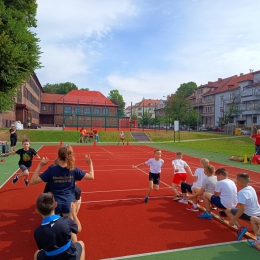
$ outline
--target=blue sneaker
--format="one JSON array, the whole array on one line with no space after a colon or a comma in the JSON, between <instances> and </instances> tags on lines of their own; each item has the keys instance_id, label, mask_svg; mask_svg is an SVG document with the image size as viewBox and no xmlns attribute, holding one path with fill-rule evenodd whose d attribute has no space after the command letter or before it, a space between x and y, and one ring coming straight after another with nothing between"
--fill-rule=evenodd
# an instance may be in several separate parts
<instances>
[{"instance_id":1,"label":"blue sneaker","mask_svg":"<svg viewBox=\"0 0 260 260\"><path fill-rule=\"evenodd\" d=\"M213 219L212 214L206 211L201 214L197 216L202 219L212 220Z\"/></svg>"},{"instance_id":2,"label":"blue sneaker","mask_svg":"<svg viewBox=\"0 0 260 260\"><path fill-rule=\"evenodd\" d=\"M144 201L146 205L148 202L149 198L150 197L146 196Z\"/></svg>"},{"instance_id":3,"label":"blue sneaker","mask_svg":"<svg viewBox=\"0 0 260 260\"><path fill-rule=\"evenodd\" d=\"M248 239L247 241L249 244L250 245L258 250L260 250L260 242L259 242L256 240Z\"/></svg>"},{"instance_id":4,"label":"blue sneaker","mask_svg":"<svg viewBox=\"0 0 260 260\"><path fill-rule=\"evenodd\" d=\"M240 228L239 228L237 232L238 236L237 237L237 241L240 241L244 235L247 231L247 228L246 227L242 227Z\"/></svg>"}]
</instances>

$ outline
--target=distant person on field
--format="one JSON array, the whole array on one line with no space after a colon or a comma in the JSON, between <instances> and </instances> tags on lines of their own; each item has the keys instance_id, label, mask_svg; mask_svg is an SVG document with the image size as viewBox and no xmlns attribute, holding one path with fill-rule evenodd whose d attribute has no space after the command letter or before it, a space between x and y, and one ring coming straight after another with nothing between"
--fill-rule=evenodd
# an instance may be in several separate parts
<instances>
[{"instance_id":1,"label":"distant person on field","mask_svg":"<svg viewBox=\"0 0 260 260\"><path fill-rule=\"evenodd\" d=\"M147 165L150 167L149 178L149 187L144 201L147 205L149 198L150 194L153 188L156 192L157 191L159 190L160 176L161 172L161 168L164 163L164 160L162 159L161 158L162 153L160 149L155 149L154 152L154 158L152 158L143 163L136 165L131 166L134 168L137 168L141 166Z\"/></svg>"},{"instance_id":2,"label":"distant person on field","mask_svg":"<svg viewBox=\"0 0 260 260\"><path fill-rule=\"evenodd\" d=\"M192 190L192 195L188 196L187 199L192 199L193 203L193 205L186 208L189 211L198 212L199 210L197 205L199 196L203 196L203 193L206 192L212 194L214 194L215 188L217 182L217 178L214 174L215 170L214 166L209 164L204 166L204 172L206 176L207 177L203 179L202 183L201 188L194 187ZM214 205L212 208L212 209L216 209Z\"/></svg>"},{"instance_id":3,"label":"distant person on field","mask_svg":"<svg viewBox=\"0 0 260 260\"><path fill-rule=\"evenodd\" d=\"M93 128L93 131L96 142L100 143L98 142L100 142L98 131L96 128Z\"/></svg>"},{"instance_id":4,"label":"distant person on field","mask_svg":"<svg viewBox=\"0 0 260 260\"><path fill-rule=\"evenodd\" d=\"M85 260L85 244L81 241L77 241L77 236L76 234L82 230L81 224L77 217L76 212L75 214L76 208L73 202L70 206L71 213L72 211L73 220L68 217L61 217L55 214L55 207L57 206L57 202L55 202L54 197L52 193L44 193L39 195L36 202L36 213L40 214L43 218L41 226L35 229L34 233L34 237L38 248L34 255L34 260L58 259L65 260Z\"/></svg>"},{"instance_id":5,"label":"distant person on field","mask_svg":"<svg viewBox=\"0 0 260 260\"><path fill-rule=\"evenodd\" d=\"M124 136L125 138L124 133L125 132L121 131L119 137L118 144L118 146L120 142L122 142L124 146Z\"/></svg>"},{"instance_id":6,"label":"distant person on field","mask_svg":"<svg viewBox=\"0 0 260 260\"><path fill-rule=\"evenodd\" d=\"M199 215L198 216L199 218L204 219L210 220L213 218L211 212L211 208L210 204L212 204L221 209L222 209L225 213L227 208L232 208L236 206L237 204L237 188L234 182L228 178L228 173L226 169L224 168L220 168L216 170L215 174L217 177L217 181L218 179L215 189L214 194L213 194L206 192L203 193L204 203L205 203L206 211Z\"/></svg>"},{"instance_id":7,"label":"distant person on field","mask_svg":"<svg viewBox=\"0 0 260 260\"><path fill-rule=\"evenodd\" d=\"M27 129L29 130L31 125L30 120L27 124Z\"/></svg>"},{"instance_id":8,"label":"distant person on field","mask_svg":"<svg viewBox=\"0 0 260 260\"><path fill-rule=\"evenodd\" d=\"M260 129L257 129L257 133L250 136L250 138L255 140L254 145L255 143L255 155L260 155Z\"/></svg>"},{"instance_id":9,"label":"distant person on field","mask_svg":"<svg viewBox=\"0 0 260 260\"><path fill-rule=\"evenodd\" d=\"M78 142L79 143L83 143L84 133L84 127L82 127L79 132L80 132L80 136Z\"/></svg>"},{"instance_id":10,"label":"distant person on field","mask_svg":"<svg viewBox=\"0 0 260 260\"><path fill-rule=\"evenodd\" d=\"M87 155L85 155L85 160L89 167L89 174L83 171L75 166L75 161L74 154L73 150L71 146L61 146L58 151L58 161L59 165L52 165L48 167L49 168L39 175L41 168L49 162L49 158L43 158L39 164L33 175L31 180L31 184L37 184L43 182L50 183L50 191L54 194L55 200L59 205L55 208L55 214L59 215L61 214L64 216L71 216L70 206L71 202L75 203L75 182L83 179L88 180L94 180L94 171L92 162L91 158Z\"/></svg>"},{"instance_id":11,"label":"distant person on field","mask_svg":"<svg viewBox=\"0 0 260 260\"><path fill-rule=\"evenodd\" d=\"M90 128L89 135L89 142L93 142L94 136L94 134L92 130Z\"/></svg>"},{"instance_id":12,"label":"distant person on field","mask_svg":"<svg viewBox=\"0 0 260 260\"><path fill-rule=\"evenodd\" d=\"M203 180L207 177L206 176L204 172L204 166L208 165L209 164L209 160L205 158L200 159L200 163L201 167L196 169L194 175L192 175L193 180L193 184L190 184L186 182L181 182L182 199L178 200L179 203L188 204L186 197L187 190L190 193L192 193L193 189L200 189L202 185Z\"/></svg>"},{"instance_id":13,"label":"distant person on field","mask_svg":"<svg viewBox=\"0 0 260 260\"><path fill-rule=\"evenodd\" d=\"M182 152L177 152L176 155L176 159L172 161L173 171L174 171L174 175L172 183L172 189L175 195L176 196L172 199L175 200L181 200L182 198L182 196L180 196L177 190L177 186L182 182L186 181L187 175L187 171L191 176L193 175L191 170L188 164L183 160L182 161L182 156L183 156Z\"/></svg>"},{"instance_id":14,"label":"distant person on field","mask_svg":"<svg viewBox=\"0 0 260 260\"><path fill-rule=\"evenodd\" d=\"M20 159L18 163L19 167L22 172L21 174L17 174L12 181L13 184L15 184L18 180L20 177L25 176L24 180L25 186L28 186L29 182L28 180L29 176L29 172L32 165L33 156L35 156L39 159L41 159L37 152L32 148L30 148L30 140L26 138L24 140L23 138L22 144L23 148L16 151L13 151L8 153L2 154L3 156L8 155L13 155L17 154L20 155Z\"/></svg>"},{"instance_id":15,"label":"distant person on field","mask_svg":"<svg viewBox=\"0 0 260 260\"><path fill-rule=\"evenodd\" d=\"M228 208L226 211L227 216L231 219L230 220L229 224L233 226L234 225L236 225L238 229L238 236L237 241L241 240L244 235L247 231L247 229L245 226L241 226L240 222L237 220L240 219L250 221L252 216L260 217L260 206L258 202L258 198L255 189L251 186L248 185L248 184L250 180L250 176L246 173L239 173L241 174L237 174L237 185L242 188L237 194L239 206L238 208Z\"/></svg>"},{"instance_id":16,"label":"distant person on field","mask_svg":"<svg viewBox=\"0 0 260 260\"><path fill-rule=\"evenodd\" d=\"M17 130L14 124L12 124L11 127L10 131L9 129L10 135L10 149L11 153L13 150L15 153L16 148L17 138Z\"/></svg>"}]
</instances>

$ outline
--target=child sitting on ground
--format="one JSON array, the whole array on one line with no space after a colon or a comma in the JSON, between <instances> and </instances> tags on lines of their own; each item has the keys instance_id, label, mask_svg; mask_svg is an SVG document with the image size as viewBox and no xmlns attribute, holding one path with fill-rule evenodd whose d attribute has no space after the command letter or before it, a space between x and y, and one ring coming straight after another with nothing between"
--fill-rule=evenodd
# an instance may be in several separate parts
<instances>
[{"instance_id":1,"label":"child sitting on ground","mask_svg":"<svg viewBox=\"0 0 260 260\"><path fill-rule=\"evenodd\" d=\"M204 167L209 164L209 160L205 158L202 158L200 161L201 168L197 168L195 171L194 175L192 175L193 179L193 183L192 185L186 182L183 182L181 183L182 199L178 201L179 203L188 204L188 202L186 198L186 195L187 191L191 193L192 193L193 189L197 188L198 190L201 186L203 181L206 177L205 173L204 172Z\"/></svg>"},{"instance_id":2,"label":"child sitting on ground","mask_svg":"<svg viewBox=\"0 0 260 260\"><path fill-rule=\"evenodd\" d=\"M203 195L204 191L205 192L213 194L215 190L215 187L217 182L217 178L218 177L214 176L215 169L214 166L209 164L204 166L204 172L206 176L206 178L204 178L202 183L201 188L194 187L192 191L192 195L191 196L187 196L187 199L192 199L193 203L193 205L186 208L189 211L198 212L199 210L197 205L198 199L198 197ZM211 209L216 209L215 207Z\"/></svg>"},{"instance_id":3,"label":"child sitting on ground","mask_svg":"<svg viewBox=\"0 0 260 260\"><path fill-rule=\"evenodd\" d=\"M76 234L82 230L81 225L75 213L76 209L74 203L71 203L71 210L73 217L74 221L68 217L61 217L54 214L55 208L57 206L57 202L55 202L54 197L52 193L44 193L39 195L36 202L36 212L41 215L43 219L41 226L35 229L34 233L34 237L37 244L38 249L34 255L34 260L54 259L71 260L85 260L85 247L83 241L77 241L77 237Z\"/></svg>"},{"instance_id":4,"label":"child sitting on ground","mask_svg":"<svg viewBox=\"0 0 260 260\"><path fill-rule=\"evenodd\" d=\"M214 194L212 194L208 192L204 192L203 195L206 211L199 215L198 216L199 218L204 219L210 220L213 218L211 212L211 208L210 204L212 204L216 206L216 207L226 211L227 208L231 208L236 206L237 204L237 188L234 182L228 178L228 173L226 169L224 168L220 168L216 170L215 174L217 177L217 181L215 189Z\"/></svg>"},{"instance_id":5,"label":"child sitting on ground","mask_svg":"<svg viewBox=\"0 0 260 260\"><path fill-rule=\"evenodd\" d=\"M229 224L233 226L234 225L236 225L238 229L238 234L237 241L241 240L244 235L247 231L247 227L241 225L238 219L242 219L248 221L250 221L252 216L260 217L260 206L258 202L258 198L256 192L253 187L248 185L248 184L250 180L250 176L246 173L239 173L241 174L237 174L237 185L242 188L237 194L239 206L238 208L228 208L226 211L227 216L231 219L230 220Z\"/></svg>"}]
</instances>

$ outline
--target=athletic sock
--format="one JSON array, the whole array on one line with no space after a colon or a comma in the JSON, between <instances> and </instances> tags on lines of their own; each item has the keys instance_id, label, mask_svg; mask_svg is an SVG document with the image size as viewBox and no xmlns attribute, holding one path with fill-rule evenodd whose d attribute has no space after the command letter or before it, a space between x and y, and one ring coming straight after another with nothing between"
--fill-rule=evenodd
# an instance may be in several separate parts
<instances>
[{"instance_id":1,"label":"athletic sock","mask_svg":"<svg viewBox=\"0 0 260 260\"><path fill-rule=\"evenodd\" d=\"M196 208L197 208L197 204L193 204L193 207Z\"/></svg>"}]
</instances>

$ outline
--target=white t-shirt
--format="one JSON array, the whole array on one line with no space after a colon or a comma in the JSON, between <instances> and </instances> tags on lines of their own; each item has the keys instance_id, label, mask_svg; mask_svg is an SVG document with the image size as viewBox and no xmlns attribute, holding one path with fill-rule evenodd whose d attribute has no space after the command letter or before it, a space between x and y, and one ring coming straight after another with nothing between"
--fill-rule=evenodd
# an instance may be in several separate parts
<instances>
[{"instance_id":1,"label":"white t-shirt","mask_svg":"<svg viewBox=\"0 0 260 260\"><path fill-rule=\"evenodd\" d=\"M161 173L161 168L164 163L164 160L160 159L158 161L153 158L149 159L149 160L145 162L145 164L150 166L150 172L153 173Z\"/></svg>"},{"instance_id":2,"label":"white t-shirt","mask_svg":"<svg viewBox=\"0 0 260 260\"><path fill-rule=\"evenodd\" d=\"M175 165L175 168L178 169L178 172L174 172L174 174L182 173L186 173L185 167L189 166L188 165L186 162L181 159L176 159L172 161L172 165Z\"/></svg>"},{"instance_id":3,"label":"white t-shirt","mask_svg":"<svg viewBox=\"0 0 260 260\"><path fill-rule=\"evenodd\" d=\"M193 183L192 187L198 187L200 188L204 179L207 177L204 172L204 169L202 168L197 168L195 171L194 176L198 177L196 178L198 179L194 182Z\"/></svg>"},{"instance_id":4,"label":"white t-shirt","mask_svg":"<svg viewBox=\"0 0 260 260\"><path fill-rule=\"evenodd\" d=\"M124 133L120 133L120 139L124 139Z\"/></svg>"},{"instance_id":5,"label":"white t-shirt","mask_svg":"<svg viewBox=\"0 0 260 260\"><path fill-rule=\"evenodd\" d=\"M237 195L238 197L238 203L244 204L245 205L245 209L244 213L249 216L260 216L260 205L259 205L257 196L255 190L251 186L247 186L239 191Z\"/></svg>"},{"instance_id":6,"label":"white t-shirt","mask_svg":"<svg viewBox=\"0 0 260 260\"><path fill-rule=\"evenodd\" d=\"M228 179L224 179L217 182L215 189L215 191L220 193L220 200L221 204L227 208L234 208L237 204L237 188L235 184L232 180Z\"/></svg>"},{"instance_id":7,"label":"white t-shirt","mask_svg":"<svg viewBox=\"0 0 260 260\"><path fill-rule=\"evenodd\" d=\"M201 188L205 189L205 191L210 193L213 194L214 194L215 189L217 181L217 177L213 175L211 176L207 176L209 177L205 176L207 177L203 180Z\"/></svg>"}]
</instances>

